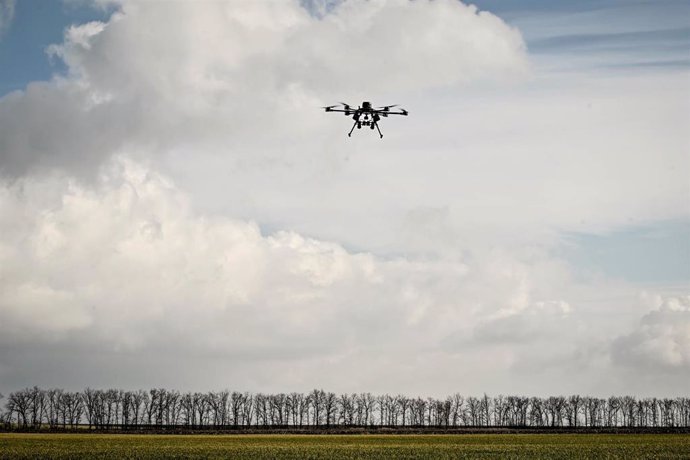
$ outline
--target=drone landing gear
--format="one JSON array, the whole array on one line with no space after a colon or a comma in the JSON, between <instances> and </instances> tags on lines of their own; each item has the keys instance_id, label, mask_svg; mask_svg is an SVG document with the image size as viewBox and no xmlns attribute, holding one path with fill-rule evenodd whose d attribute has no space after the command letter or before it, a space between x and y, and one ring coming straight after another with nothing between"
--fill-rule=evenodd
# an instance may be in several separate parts
<instances>
[{"instance_id":1,"label":"drone landing gear","mask_svg":"<svg viewBox=\"0 0 690 460\"><path fill-rule=\"evenodd\" d=\"M356 121L355 122L352 127L352 128L348 134L348 137L351 137L351 135L355 128L358 124L360 122Z\"/></svg>"},{"instance_id":2,"label":"drone landing gear","mask_svg":"<svg viewBox=\"0 0 690 460\"><path fill-rule=\"evenodd\" d=\"M361 130L362 124L360 121L355 121L349 133L348 132L348 137L351 137L351 135L355 128L356 127ZM377 122L373 122L370 126L372 130L376 128L380 136L380 138L383 138L383 136Z\"/></svg>"},{"instance_id":3,"label":"drone landing gear","mask_svg":"<svg viewBox=\"0 0 690 460\"><path fill-rule=\"evenodd\" d=\"M383 138L383 136L377 122L374 122L374 126L375 126L380 136L380 138ZM372 128L373 130L373 127Z\"/></svg>"}]
</instances>

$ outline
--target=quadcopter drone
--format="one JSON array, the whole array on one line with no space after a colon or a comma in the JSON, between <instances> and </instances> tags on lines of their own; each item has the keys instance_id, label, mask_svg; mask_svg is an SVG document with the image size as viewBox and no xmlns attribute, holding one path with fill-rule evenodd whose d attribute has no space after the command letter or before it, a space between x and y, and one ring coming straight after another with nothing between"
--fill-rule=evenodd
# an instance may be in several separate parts
<instances>
[{"instance_id":1,"label":"quadcopter drone","mask_svg":"<svg viewBox=\"0 0 690 460\"><path fill-rule=\"evenodd\" d=\"M390 115L408 115L408 111L401 108L394 110L390 110L398 105L392 105L373 108L370 102L364 101L361 106L355 109L348 104L344 103L323 107L326 112L338 112L343 113L347 116L352 115L354 123L348 135L350 137L355 128L361 129L364 126L369 126L372 130L376 127L381 139L383 136L380 129L378 123L381 117L386 117ZM335 108L341 106L343 108Z\"/></svg>"}]
</instances>

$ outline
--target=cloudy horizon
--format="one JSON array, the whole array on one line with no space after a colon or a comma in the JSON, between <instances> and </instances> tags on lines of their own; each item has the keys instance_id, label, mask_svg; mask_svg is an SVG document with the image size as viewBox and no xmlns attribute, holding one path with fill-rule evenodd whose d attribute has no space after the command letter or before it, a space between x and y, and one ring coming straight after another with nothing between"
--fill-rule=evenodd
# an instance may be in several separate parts
<instances>
[{"instance_id":1,"label":"cloudy horizon","mask_svg":"<svg viewBox=\"0 0 690 460\"><path fill-rule=\"evenodd\" d=\"M69 0L54 2L0 0L0 394L31 385L72 389L98 387L306 391L312 388L428 395L463 394L568 394L666 396L686 395L690 371L690 4L681 1L637 2L594 0L579 3L422 0L199 1ZM366 128L348 138L349 120L318 108L343 101L357 105L366 99L377 105L401 104L411 115L382 121L383 140Z\"/></svg>"}]
</instances>

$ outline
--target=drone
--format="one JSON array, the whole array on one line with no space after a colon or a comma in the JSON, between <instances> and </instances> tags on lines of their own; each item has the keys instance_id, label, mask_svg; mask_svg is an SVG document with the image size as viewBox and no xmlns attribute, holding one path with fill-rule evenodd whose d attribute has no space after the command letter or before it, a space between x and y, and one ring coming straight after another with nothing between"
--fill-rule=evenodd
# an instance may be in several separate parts
<instances>
[{"instance_id":1,"label":"drone","mask_svg":"<svg viewBox=\"0 0 690 460\"><path fill-rule=\"evenodd\" d=\"M351 105L342 102L335 105L323 107L326 112L337 112L344 113L346 117L351 115L354 122L352 128L348 134L350 138L356 126L359 130L364 126L369 126L372 130L376 128L381 138L384 138L378 125L381 117L386 117L390 115L408 115L408 111L401 108L390 110L397 106L397 104L373 108L370 102L364 101L361 106L354 109Z\"/></svg>"}]
</instances>

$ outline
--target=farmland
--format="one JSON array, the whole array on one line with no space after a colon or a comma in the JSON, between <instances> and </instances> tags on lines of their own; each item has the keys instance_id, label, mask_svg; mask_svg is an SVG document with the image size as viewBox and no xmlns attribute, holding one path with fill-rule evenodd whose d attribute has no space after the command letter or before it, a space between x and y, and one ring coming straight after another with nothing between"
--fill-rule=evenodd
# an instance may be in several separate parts
<instances>
[{"instance_id":1,"label":"farmland","mask_svg":"<svg viewBox=\"0 0 690 460\"><path fill-rule=\"evenodd\" d=\"M288 459L327 458L331 459L438 458L444 459L467 458L690 458L690 435L680 434L480 434L448 435L152 435L108 434L0 433L0 458L138 458L232 458L239 459L270 458Z\"/></svg>"}]
</instances>

